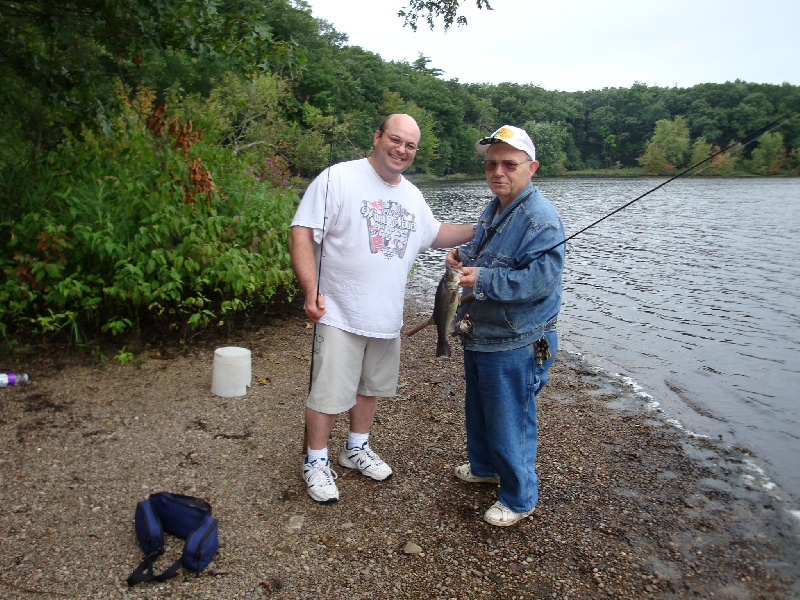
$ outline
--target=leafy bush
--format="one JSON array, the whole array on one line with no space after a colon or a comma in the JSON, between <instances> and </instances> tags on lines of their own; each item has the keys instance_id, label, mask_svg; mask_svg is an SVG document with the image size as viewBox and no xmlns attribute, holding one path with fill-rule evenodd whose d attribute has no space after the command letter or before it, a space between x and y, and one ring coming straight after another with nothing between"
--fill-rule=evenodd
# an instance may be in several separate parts
<instances>
[{"instance_id":1,"label":"leafy bush","mask_svg":"<svg viewBox=\"0 0 800 600\"><path fill-rule=\"evenodd\" d=\"M0 257L0 331L8 341L25 336L52 338L66 335L76 343L102 333L120 334L154 326L183 336L193 328L223 324L229 317L269 303L279 294L292 293L294 281L287 248L290 221L298 201L297 192L254 178L229 150L205 141L192 122L170 118L164 107L152 112L152 96L145 93L134 99L108 133L84 132L80 139L68 135L61 147L47 158L46 177L39 177L37 168L0 177L5 195L13 200L14 210L0 226L8 238L8 251Z\"/></svg>"}]
</instances>

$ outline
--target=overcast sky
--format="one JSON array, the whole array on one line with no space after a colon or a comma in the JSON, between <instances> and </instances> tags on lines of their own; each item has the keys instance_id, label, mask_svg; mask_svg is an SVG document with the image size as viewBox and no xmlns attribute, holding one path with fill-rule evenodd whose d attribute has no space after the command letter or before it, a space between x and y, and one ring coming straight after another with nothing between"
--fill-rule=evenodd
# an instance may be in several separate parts
<instances>
[{"instance_id":1,"label":"overcast sky","mask_svg":"<svg viewBox=\"0 0 800 600\"><path fill-rule=\"evenodd\" d=\"M422 20L416 33L395 14L408 3L404 0L308 0L314 16L330 21L336 30L349 35L349 43L379 54L385 60L416 61L420 52L432 60L427 67L442 69L444 78L472 82L533 84L548 90L579 91L609 87L629 87L636 82L663 87L688 87L699 83L741 80L758 83L800 83L800 0L674 0L667 2L648 0L491 0L494 11L476 10L474 0L462 0L462 12L470 24L444 32L440 21L433 33Z\"/></svg>"}]
</instances>

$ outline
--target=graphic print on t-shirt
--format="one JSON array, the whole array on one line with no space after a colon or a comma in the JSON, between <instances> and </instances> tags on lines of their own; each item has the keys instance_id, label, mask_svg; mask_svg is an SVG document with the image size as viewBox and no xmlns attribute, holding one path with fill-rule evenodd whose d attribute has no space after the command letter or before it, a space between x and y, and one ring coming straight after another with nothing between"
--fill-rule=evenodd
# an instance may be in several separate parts
<instances>
[{"instance_id":1,"label":"graphic print on t-shirt","mask_svg":"<svg viewBox=\"0 0 800 600\"><path fill-rule=\"evenodd\" d=\"M383 200L371 201L364 200L361 215L366 220L370 249L373 254L381 252L387 258L397 257L402 258L406 250L411 232L416 230L415 215L396 202Z\"/></svg>"}]
</instances>

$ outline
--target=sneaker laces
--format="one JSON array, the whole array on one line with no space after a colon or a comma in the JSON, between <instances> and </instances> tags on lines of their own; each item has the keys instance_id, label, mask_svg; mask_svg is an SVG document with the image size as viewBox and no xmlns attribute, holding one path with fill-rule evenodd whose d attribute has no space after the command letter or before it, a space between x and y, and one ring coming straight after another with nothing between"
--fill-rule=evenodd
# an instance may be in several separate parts
<instances>
[{"instance_id":1,"label":"sneaker laces","mask_svg":"<svg viewBox=\"0 0 800 600\"><path fill-rule=\"evenodd\" d=\"M330 467L330 463L323 462L320 458L314 461L315 462L305 464L310 468L307 472L306 478L309 483L317 478L320 473L324 481L322 482L315 482L315 484L330 485L338 478L338 474Z\"/></svg>"},{"instance_id":2,"label":"sneaker laces","mask_svg":"<svg viewBox=\"0 0 800 600\"><path fill-rule=\"evenodd\" d=\"M385 463L371 448L367 442L359 448L357 447L350 450L361 450L364 454L369 460L371 465L381 465Z\"/></svg>"}]
</instances>

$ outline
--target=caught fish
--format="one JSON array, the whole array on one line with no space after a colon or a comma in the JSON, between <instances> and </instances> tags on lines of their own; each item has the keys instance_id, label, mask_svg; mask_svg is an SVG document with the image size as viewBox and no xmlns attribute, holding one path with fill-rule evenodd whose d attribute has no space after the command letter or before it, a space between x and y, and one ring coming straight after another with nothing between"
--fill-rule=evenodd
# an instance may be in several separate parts
<instances>
[{"instance_id":1,"label":"caught fish","mask_svg":"<svg viewBox=\"0 0 800 600\"><path fill-rule=\"evenodd\" d=\"M454 332L453 322L459 302L459 278L462 270L452 267L447 267L438 285L435 297L433 313L429 319L415 326L407 332L406 336L410 336L430 325L435 324L437 329L437 345L436 356L451 357L451 350L447 335Z\"/></svg>"}]
</instances>

